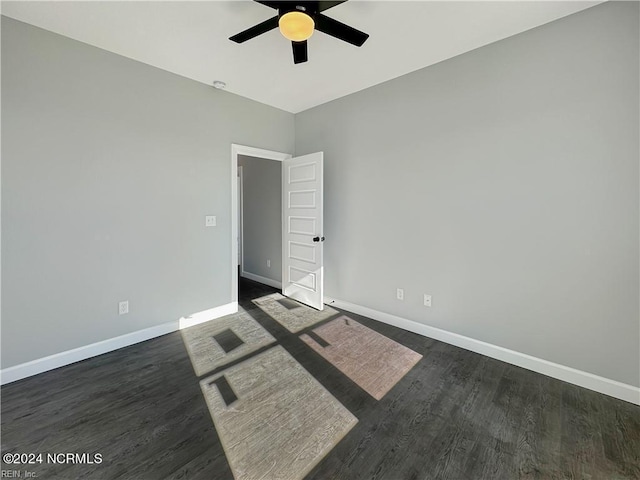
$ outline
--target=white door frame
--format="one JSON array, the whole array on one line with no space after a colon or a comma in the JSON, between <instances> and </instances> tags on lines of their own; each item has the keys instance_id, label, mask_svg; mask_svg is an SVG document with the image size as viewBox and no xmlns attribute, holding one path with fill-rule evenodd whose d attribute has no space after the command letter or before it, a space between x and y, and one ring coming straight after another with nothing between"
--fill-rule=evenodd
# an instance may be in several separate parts
<instances>
[{"instance_id":1,"label":"white door frame","mask_svg":"<svg viewBox=\"0 0 640 480\"><path fill-rule=\"evenodd\" d=\"M237 177L238 161L238 156L242 155L279 161L292 158L291 154L236 144L231 144L231 246L231 302L238 302L238 270L237 266L238 254L238 185Z\"/></svg>"},{"instance_id":2,"label":"white door frame","mask_svg":"<svg viewBox=\"0 0 640 480\"><path fill-rule=\"evenodd\" d=\"M238 257L241 276L244 274L244 268L243 264L244 262L243 229L243 225L244 221L243 216L244 212L243 211L243 188L244 190L243 181L243 166L238 166L238 212L238 242L239 248Z\"/></svg>"}]
</instances>

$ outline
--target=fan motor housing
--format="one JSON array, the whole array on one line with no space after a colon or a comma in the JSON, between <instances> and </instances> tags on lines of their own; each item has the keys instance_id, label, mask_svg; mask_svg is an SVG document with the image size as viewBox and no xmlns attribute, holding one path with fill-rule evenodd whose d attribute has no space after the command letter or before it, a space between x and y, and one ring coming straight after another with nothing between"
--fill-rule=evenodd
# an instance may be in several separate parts
<instances>
[{"instance_id":1,"label":"fan motor housing","mask_svg":"<svg viewBox=\"0 0 640 480\"><path fill-rule=\"evenodd\" d=\"M317 12L312 9L308 6L298 4L294 3L288 3L279 7L278 12L278 17L280 18L285 14L294 11L298 11L306 14L312 17Z\"/></svg>"}]
</instances>

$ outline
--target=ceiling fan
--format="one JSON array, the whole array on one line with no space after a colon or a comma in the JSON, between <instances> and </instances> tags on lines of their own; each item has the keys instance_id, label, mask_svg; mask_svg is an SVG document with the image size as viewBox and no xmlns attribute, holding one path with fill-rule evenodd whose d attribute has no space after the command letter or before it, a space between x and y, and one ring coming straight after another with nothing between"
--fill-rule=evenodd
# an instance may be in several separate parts
<instances>
[{"instance_id":1,"label":"ceiling fan","mask_svg":"<svg viewBox=\"0 0 640 480\"><path fill-rule=\"evenodd\" d=\"M347 1L294 1L284 0L268 1L254 0L256 2L277 10L277 15L229 38L236 43L242 43L278 27L283 35L292 42L294 64L302 63L308 61L307 40L316 30L359 47L368 39L369 35L354 28L326 16L321 12Z\"/></svg>"}]
</instances>

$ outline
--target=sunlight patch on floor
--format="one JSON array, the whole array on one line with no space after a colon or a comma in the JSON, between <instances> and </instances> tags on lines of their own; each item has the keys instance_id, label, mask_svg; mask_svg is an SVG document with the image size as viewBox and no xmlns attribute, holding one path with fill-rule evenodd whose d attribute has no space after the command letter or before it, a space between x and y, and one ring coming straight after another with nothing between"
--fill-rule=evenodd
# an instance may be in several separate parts
<instances>
[{"instance_id":1,"label":"sunlight patch on floor","mask_svg":"<svg viewBox=\"0 0 640 480\"><path fill-rule=\"evenodd\" d=\"M270 478L298 480L303 478L357 423L357 419L281 346L277 346L201 381L201 387L226 455L236 480Z\"/></svg>"},{"instance_id":2,"label":"sunlight patch on floor","mask_svg":"<svg viewBox=\"0 0 640 480\"><path fill-rule=\"evenodd\" d=\"M351 379L373 397L379 400L421 359L421 355L402 345L346 316L341 316L323 325L300 337L304 342Z\"/></svg>"},{"instance_id":3,"label":"sunlight patch on floor","mask_svg":"<svg viewBox=\"0 0 640 480\"><path fill-rule=\"evenodd\" d=\"M265 346L275 342L275 338L269 333L254 319L248 313L240 312L239 313L219 318L181 330L182 335L196 375L201 376L229 363L242 358L255 351Z\"/></svg>"},{"instance_id":4,"label":"sunlight patch on floor","mask_svg":"<svg viewBox=\"0 0 640 480\"><path fill-rule=\"evenodd\" d=\"M331 307L325 306L324 310L319 311L288 298L278 293L275 293L252 300L253 303L292 333L296 333L321 321L326 320L334 316L339 315L339 312Z\"/></svg>"}]
</instances>

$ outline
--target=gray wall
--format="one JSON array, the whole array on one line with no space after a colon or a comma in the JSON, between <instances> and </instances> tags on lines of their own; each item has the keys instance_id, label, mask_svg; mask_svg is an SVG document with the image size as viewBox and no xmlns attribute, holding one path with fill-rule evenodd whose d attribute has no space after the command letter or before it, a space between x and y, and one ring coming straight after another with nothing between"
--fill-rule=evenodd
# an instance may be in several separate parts
<instances>
[{"instance_id":1,"label":"gray wall","mask_svg":"<svg viewBox=\"0 0 640 480\"><path fill-rule=\"evenodd\" d=\"M325 151L325 294L636 386L640 385L639 318L639 53L638 2L607 3L394 80L296 115L296 155ZM433 308L422 307L423 292L433 295ZM405 302L395 300L397 286L405 289Z\"/></svg>"},{"instance_id":2,"label":"gray wall","mask_svg":"<svg viewBox=\"0 0 640 480\"><path fill-rule=\"evenodd\" d=\"M279 151L294 150L294 119L293 115L3 17L2 26L2 368L178 319L185 315L231 302L230 182L230 144L237 143ZM130 314L118 317L116 306L121 299L130 301ZM203 218L208 214L217 215L218 227L206 229Z\"/></svg>"},{"instance_id":3,"label":"gray wall","mask_svg":"<svg viewBox=\"0 0 640 480\"><path fill-rule=\"evenodd\" d=\"M243 270L281 283L282 276L282 191L281 180L282 162L273 160L250 157L240 155L239 163L243 168L243 238L244 249ZM266 260L271 260L271 267L267 267Z\"/></svg>"}]
</instances>

